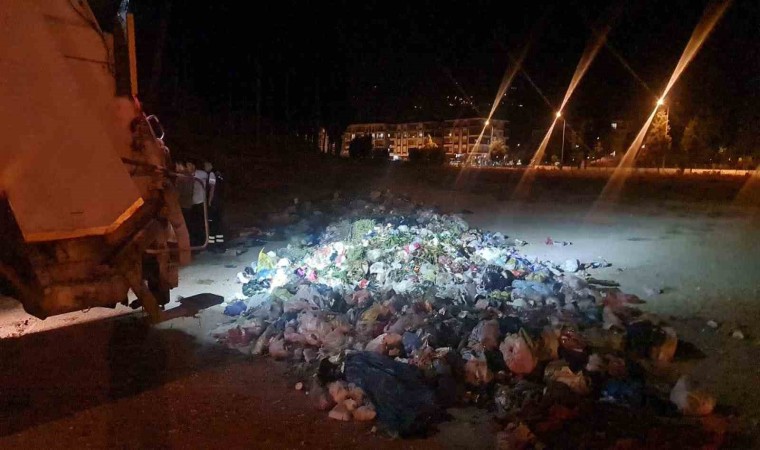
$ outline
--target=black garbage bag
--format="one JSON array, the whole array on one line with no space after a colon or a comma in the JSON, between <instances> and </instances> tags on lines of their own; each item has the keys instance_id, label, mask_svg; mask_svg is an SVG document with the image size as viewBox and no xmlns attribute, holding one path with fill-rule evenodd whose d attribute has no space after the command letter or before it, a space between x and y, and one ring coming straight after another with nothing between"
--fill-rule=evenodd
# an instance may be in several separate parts
<instances>
[{"instance_id":1,"label":"black garbage bag","mask_svg":"<svg viewBox=\"0 0 760 450\"><path fill-rule=\"evenodd\" d=\"M441 421L445 415L442 409L437 405L434 392L423 380L419 369L374 352L358 352L347 355L345 361L345 377L348 382L356 384L364 390L375 405L378 420L391 432L397 432L401 437L424 436L429 432L434 424Z\"/></svg>"},{"instance_id":2,"label":"black garbage bag","mask_svg":"<svg viewBox=\"0 0 760 450\"><path fill-rule=\"evenodd\" d=\"M483 288L487 291L502 291L511 286L515 276L509 271L503 271L497 266L492 265L487 267L483 275Z\"/></svg>"},{"instance_id":3,"label":"black garbage bag","mask_svg":"<svg viewBox=\"0 0 760 450\"><path fill-rule=\"evenodd\" d=\"M666 340L666 334L662 329L647 320L629 323L626 327L626 348L630 353L647 357L650 351L653 346L660 345Z\"/></svg>"}]
</instances>

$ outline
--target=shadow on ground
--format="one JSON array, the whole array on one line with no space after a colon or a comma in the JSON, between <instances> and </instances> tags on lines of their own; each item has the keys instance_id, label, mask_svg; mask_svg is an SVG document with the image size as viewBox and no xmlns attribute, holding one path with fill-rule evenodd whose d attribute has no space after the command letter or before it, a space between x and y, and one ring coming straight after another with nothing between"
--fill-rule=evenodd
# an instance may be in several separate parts
<instances>
[{"instance_id":1,"label":"shadow on ground","mask_svg":"<svg viewBox=\"0 0 760 450\"><path fill-rule=\"evenodd\" d=\"M0 359L4 362L0 368L0 436L8 435L108 403L145 392L208 367L221 367L243 357L237 352L231 352L218 348L199 346L193 337L180 331L154 328L134 316L81 324L28 335L18 338L0 340ZM156 403L151 415L161 415L162 404Z\"/></svg>"}]
</instances>

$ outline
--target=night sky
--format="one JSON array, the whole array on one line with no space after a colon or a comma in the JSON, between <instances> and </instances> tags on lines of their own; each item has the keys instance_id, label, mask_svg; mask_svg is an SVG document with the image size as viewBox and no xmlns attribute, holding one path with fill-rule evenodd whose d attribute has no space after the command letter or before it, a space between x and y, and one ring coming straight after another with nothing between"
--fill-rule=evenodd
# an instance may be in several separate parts
<instances>
[{"instance_id":1,"label":"night sky","mask_svg":"<svg viewBox=\"0 0 760 450\"><path fill-rule=\"evenodd\" d=\"M223 122L230 115L239 132L247 132L260 93L261 116L285 133L321 124L336 132L352 122L444 119L487 114L510 59L530 42L524 69L552 106L547 103L521 72L495 116L511 120L513 141L525 139L532 129L545 128L562 97L593 27L612 22L607 47L600 51L565 112L568 121L626 119L642 123L665 84L707 3L703 0L641 0L633 2L573 1L533 1L514 6L504 2L388 2L309 2L286 0L267 2L131 0L137 22L142 93L147 105L169 116L206 115ZM691 116L707 112L726 118L725 135L734 135L739 127L757 123L760 100L760 1L740 0L734 2L670 95L674 130L685 125ZM159 84L150 83L162 18L166 20L166 36Z\"/></svg>"}]
</instances>

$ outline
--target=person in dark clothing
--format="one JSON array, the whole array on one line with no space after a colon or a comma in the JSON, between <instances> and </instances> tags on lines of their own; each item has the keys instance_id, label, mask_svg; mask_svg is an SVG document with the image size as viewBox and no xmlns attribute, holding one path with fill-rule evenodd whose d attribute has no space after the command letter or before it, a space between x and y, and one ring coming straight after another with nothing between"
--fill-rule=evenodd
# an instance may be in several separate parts
<instances>
[{"instance_id":1,"label":"person in dark clothing","mask_svg":"<svg viewBox=\"0 0 760 450\"><path fill-rule=\"evenodd\" d=\"M204 168L208 174L214 178L214 184L209 184L208 197L209 240L209 246L212 251L217 252L225 252L225 239L223 221L223 203L224 179L222 175L219 171L214 169L211 163L206 162Z\"/></svg>"}]
</instances>

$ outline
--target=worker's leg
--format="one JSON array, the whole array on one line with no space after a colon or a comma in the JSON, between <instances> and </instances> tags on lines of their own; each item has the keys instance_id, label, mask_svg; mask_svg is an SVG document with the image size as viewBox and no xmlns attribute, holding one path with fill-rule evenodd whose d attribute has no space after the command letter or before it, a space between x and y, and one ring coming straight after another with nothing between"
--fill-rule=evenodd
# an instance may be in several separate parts
<instances>
[{"instance_id":1,"label":"worker's leg","mask_svg":"<svg viewBox=\"0 0 760 450\"><path fill-rule=\"evenodd\" d=\"M209 211L209 242L213 250L219 252L223 252L225 249L225 242L222 224L222 216L220 208L214 208Z\"/></svg>"},{"instance_id":2,"label":"worker's leg","mask_svg":"<svg viewBox=\"0 0 760 450\"><path fill-rule=\"evenodd\" d=\"M188 228L190 229L190 237L191 245L195 247L203 245L205 241L205 220L203 212L203 204L197 204L192 206L190 212L192 226Z\"/></svg>"}]
</instances>

